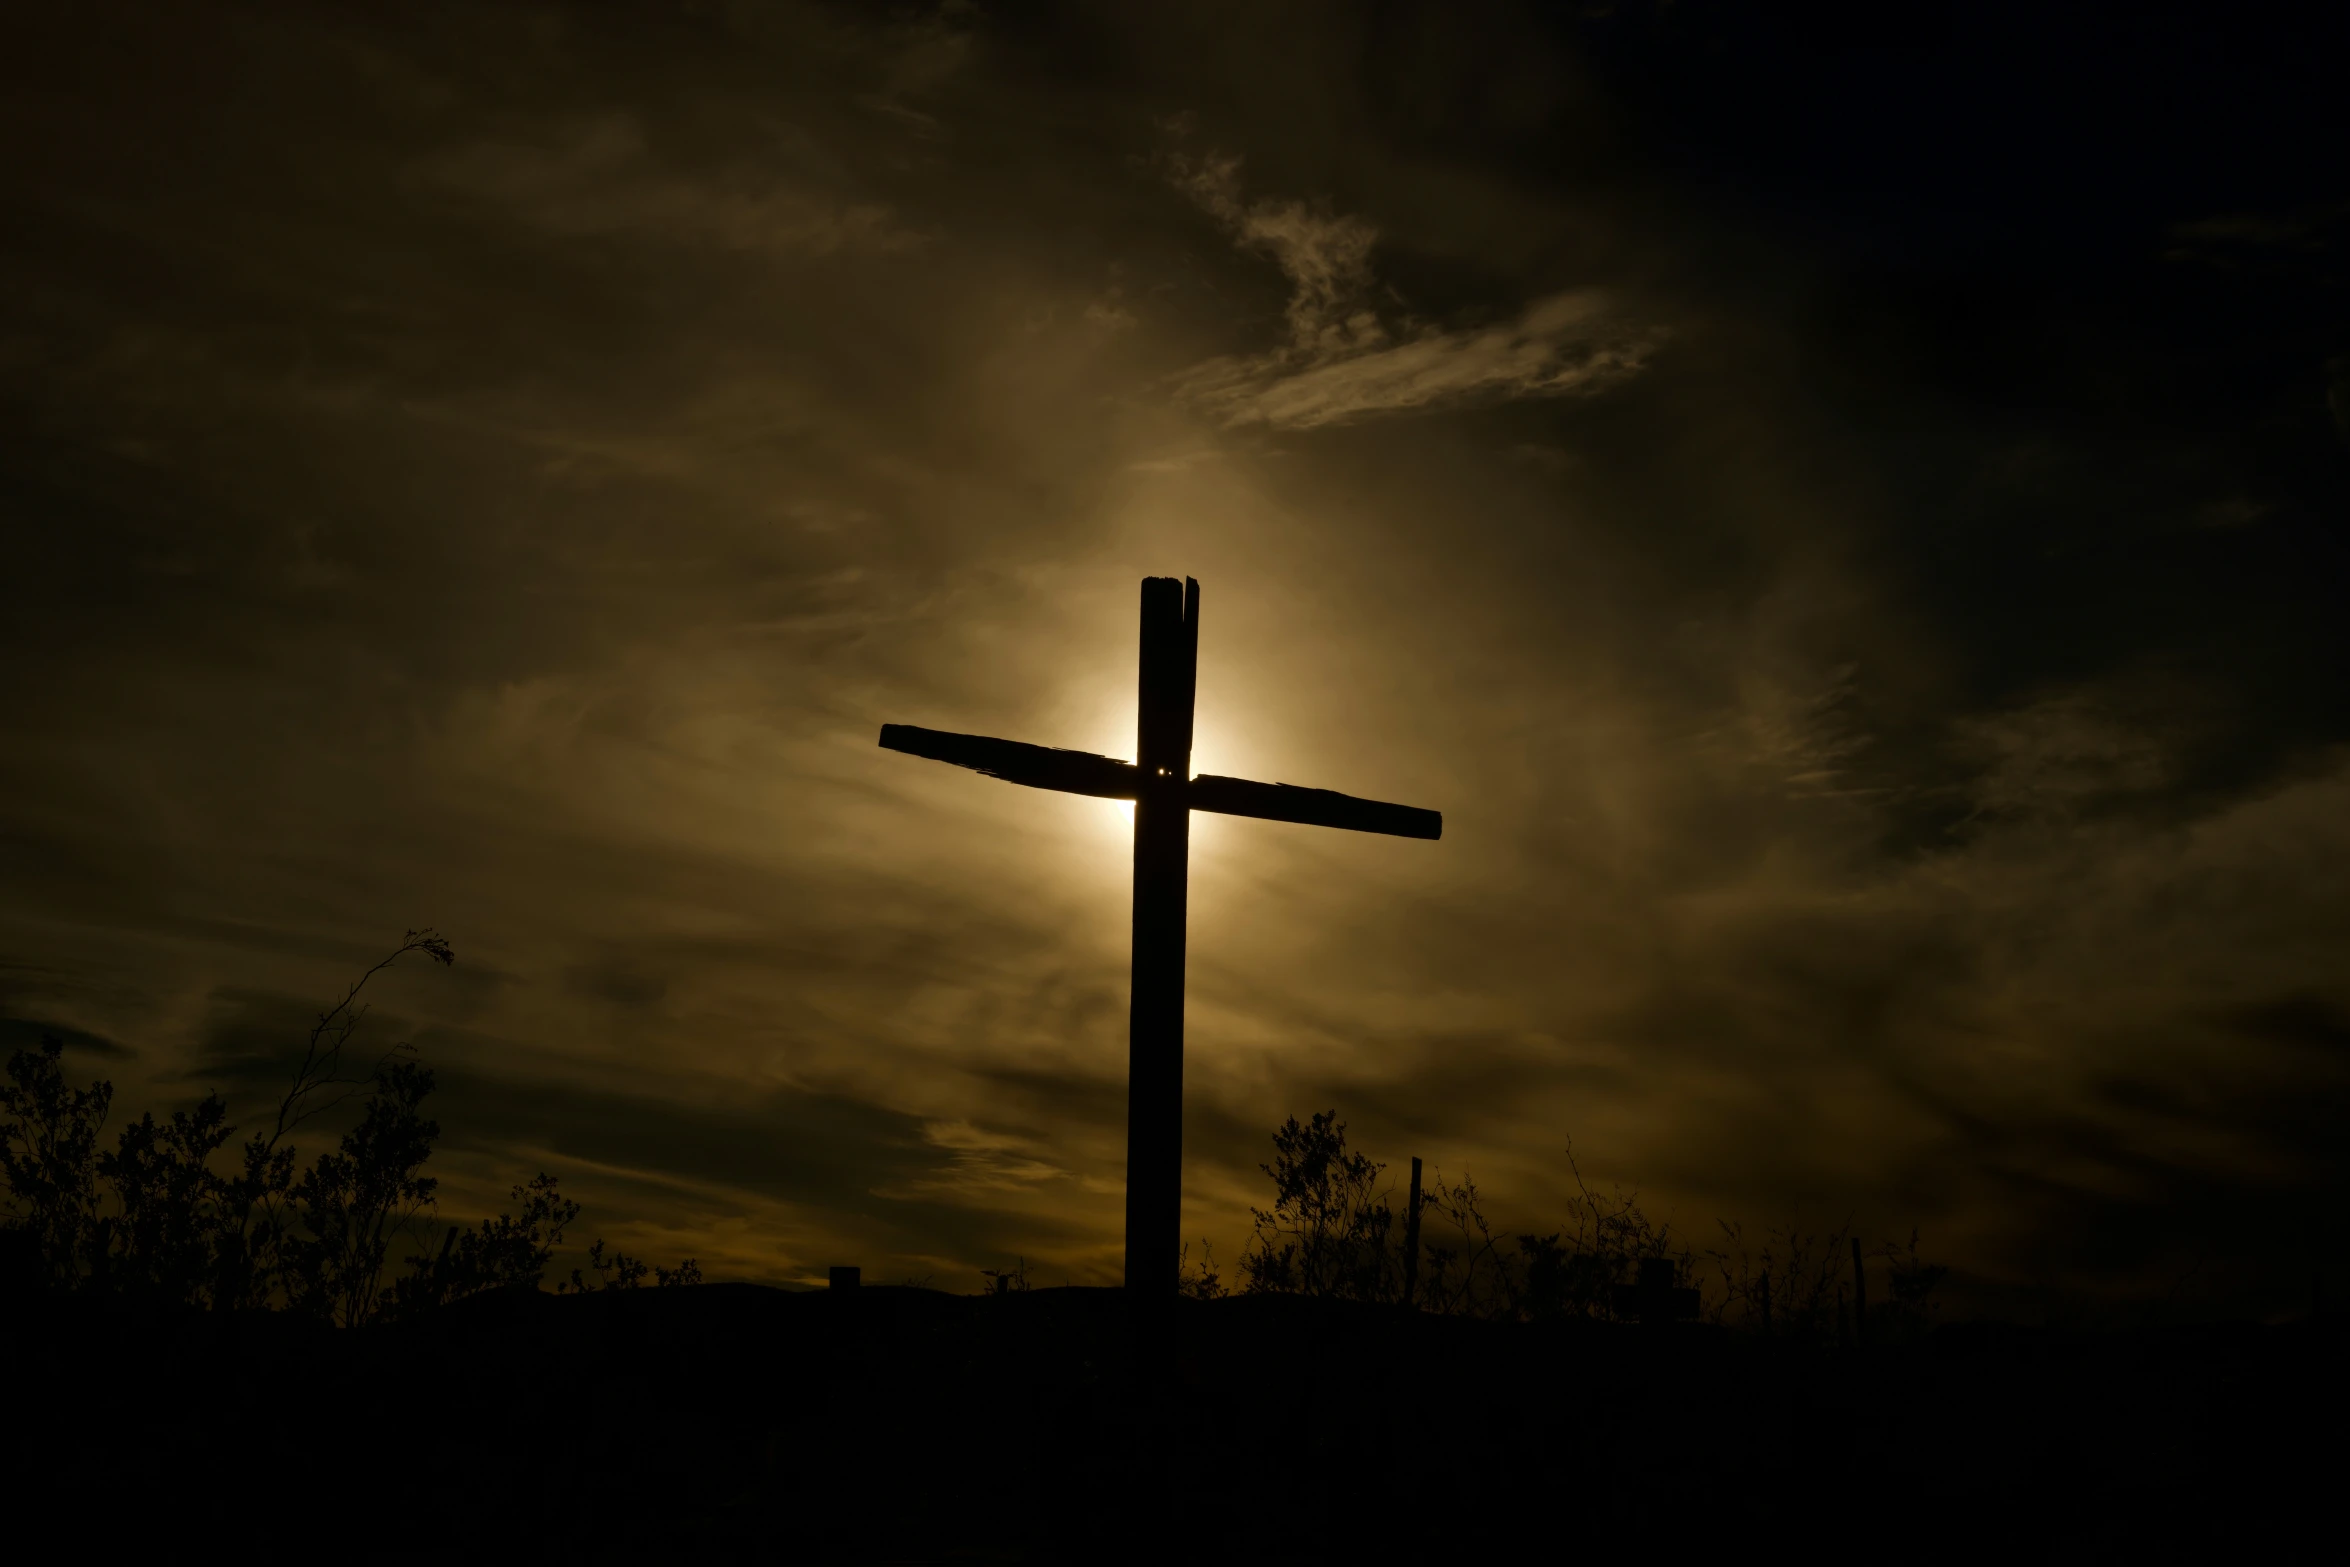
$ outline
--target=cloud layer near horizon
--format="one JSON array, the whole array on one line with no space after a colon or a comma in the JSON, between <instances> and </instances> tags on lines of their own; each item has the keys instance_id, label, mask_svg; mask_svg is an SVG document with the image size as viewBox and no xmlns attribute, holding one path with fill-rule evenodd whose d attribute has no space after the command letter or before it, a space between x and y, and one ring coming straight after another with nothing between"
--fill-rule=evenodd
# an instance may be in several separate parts
<instances>
[{"instance_id":1,"label":"cloud layer near horizon","mask_svg":"<svg viewBox=\"0 0 2350 1567\"><path fill-rule=\"evenodd\" d=\"M1335 1104L1373 1156L1472 1169L1509 1221L1539 1224L1567 1189L1563 1147L1702 1233L1713 1216L1861 1218L2004 1283L2257 1291L2341 1191L2350 836L2337 367L2350 344L2317 341L2340 225L2281 174L2259 190L2199 185L2150 129L2140 176L2050 201L2084 143L2043 82L2001 101L2049 120L2022 151L1935 118L1974 112L1921 51L1871 146L1836 139L1837 56L1657 31L1499 11L1479 25L966 12L892 25L824 7L705 18L449 7L411 18L126 10L115 28L52 18L11 50L9 197L21 240L1 250L8 681L0 1004L10 1040L57 1030L137 1105L259 1091L313 1009L404 927L430 921L458 942L456 969L388 975L373 1027L414 1038L442 1072L453 1204L482 1206L543 1165L630 1251L700 1254L712 1276L807 1280L835 1260L958 1286L1020 1254L1046 1277L1115 1277L1123 1145L1125 824L1108 803L1036 794L876 750L885 720L1128 753L1136 578L1187 572L1205 585L1198 767L1442 808L1439 845L1203 818L1195 834L1187 1227L1232 1254L1277 1120ZM1758 49L1816 92L1824 129L1737 98Z\"/></svg>"}]
</instances>

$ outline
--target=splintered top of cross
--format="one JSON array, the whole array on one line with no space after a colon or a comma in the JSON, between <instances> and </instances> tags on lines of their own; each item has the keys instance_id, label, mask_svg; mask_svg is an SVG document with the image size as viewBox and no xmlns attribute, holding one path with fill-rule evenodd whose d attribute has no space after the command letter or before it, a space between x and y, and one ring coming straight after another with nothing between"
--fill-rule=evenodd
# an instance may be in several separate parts
<instances>
[{"instance_id":1,"label":"splintered top of cross","mask_svg":"<svg viewBox=\"0 0 2350 1567\"><path fill-rule=\"evenodd\" d=\"M961 766L1024 786L1105 798L1152 800L1210 812L1433 840L1441 837L1441 813L1320 790L1190 773L1198 641L1199 589L1196 580L1153 577L1142 580L1138 704L1138 762L1013 741L893 724L881 727L881 747Z\"/></svg>"}]
</instances>

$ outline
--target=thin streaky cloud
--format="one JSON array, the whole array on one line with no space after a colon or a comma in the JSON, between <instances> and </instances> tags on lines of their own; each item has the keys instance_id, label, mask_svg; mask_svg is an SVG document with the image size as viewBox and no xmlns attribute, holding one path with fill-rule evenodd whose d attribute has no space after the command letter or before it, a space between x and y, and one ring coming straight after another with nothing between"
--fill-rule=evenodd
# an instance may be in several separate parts
<instances>
[{"instance_id":1,"label":"thin streaky cloud","mask_svg":"<svg viewBox=\"0 0 2350 1567\"><path fill-rule=\"evenodd\" d=\"M1569 290L1538 299L1507 323L1446 331L1399 313L1392 326L1379 310L1381 291L1370 262L1378 231L1364 220L1295 201L1243 200L1237 159L1213 156L1176 165L1175 185L1234 234L1243 248L1268 253L1291 282L1284 343L1265 354L1215 357L1184 372L1175 382L1178 396L1230 427L1312 428L1453 403L1593 392L1640 371L1661 334L1635 324L1598 289Z\"/></svg>"},{"instance_id":2,"label":"thin streaky cloud","mask_svg":"<svg viewBox=\"0 0 2350 1567\"><path fill-rule=\"evenodd\" d=\"M423 170L430 183L450 192L493 204L523 223L564 238L634 234L735 251L797 256L906 251L921 246L924 237L901 225L886 206L784 178L771 170L749 168L693 175L660 163L648 146L641 126L628 116L604 116L548 127L535 138L474 141L436 156Z\"/></svg>"}]
</instances>

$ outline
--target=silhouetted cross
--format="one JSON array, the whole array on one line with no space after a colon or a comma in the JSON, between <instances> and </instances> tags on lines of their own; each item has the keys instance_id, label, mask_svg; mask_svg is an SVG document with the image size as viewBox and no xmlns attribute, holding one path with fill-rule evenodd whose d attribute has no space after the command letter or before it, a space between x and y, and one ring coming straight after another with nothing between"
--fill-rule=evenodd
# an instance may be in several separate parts
<instances>
[{"instance_id":1,"label":"silhouetted cross","mask_svg":"<svg viewBox=\"0 0 2350 1567\"><path fill-rule=\"evenodd\" d=\"M1029 787L1135 802L1125 1283L1130 1291L1172 1296L1179 1275L1183 1010L1189 811L1197 810L1426 839L1441 837L1440 813L1317 790L1190 773L1200 594L1196 581L1148 577L1142 582L1137 761L902 725L882 726L881 747L951 763Z\"/></svg>"}]
</instances>

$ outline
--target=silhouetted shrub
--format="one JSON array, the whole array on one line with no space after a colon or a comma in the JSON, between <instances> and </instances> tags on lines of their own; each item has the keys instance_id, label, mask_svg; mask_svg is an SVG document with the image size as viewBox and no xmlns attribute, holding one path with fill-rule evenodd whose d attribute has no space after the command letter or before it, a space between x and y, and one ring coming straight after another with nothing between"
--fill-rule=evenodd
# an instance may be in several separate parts
<instances>
[{"instance_id":1,"label":"silhouetted shrub","mask_svg":"<svg viewBox=\"0 0 2350 1567\"><path fill-rule=\"evenodd\" d=\"M413 1061L396 1061L381 1068L358 1125L342 1137L338 1151L321 1154L292 1190L302 1229L289 1245L286 1284L289 1304L349 1327L375 1316L390 1246L431 1204L438 1182L420 1173L440 1129L420 1109L433 1087L432 1073Z\"/></svg>"},{"instance_id":2,"label":"silhouetted shrub","mask_svg":"<svg viewBox=\"0 0 2350 1567\"><path fill-rule=\"evenodd\" d=\"M210 1095L192 1111L182 1109L160 1124L148 1113L122 1131L116 1149L97 1157L96 1172L115 1198L117 1214L97 1220L88 1251L88 1267L100 1283L120 1293L173 1302L202 1301L217 1274L222 1242L233 1220L234 1185L209 1167L211 1157L234 1133L221 1100Z\"/></svg>"},{"instance_id":3,"label":"silhouetted shrub","mask_svg":"<svg viewBox=\"0 0 2350 1567\"><path fill-rule=\"evenodd\" d=\"M1252 1209L1256 1232L1239 1265L1246 1291L1296 1293L1322 1298L1378 1301L1400 1298L1400 1264L1389 1244L1395 1216L1376 1182L1382 1166L1345 1148L1345 1129L1333 1112L1315 1113L1303 1128L1293 1116L1274 1132L1275 1160L1260 1167L1274 1182L1275 1198L1271 1210Z\"/></svg>"},{"instance_id":4,"label":"silhouetted shrub","mask_svg":"<svg viewBox=\"0 0 2350 1567\"><path fill-rule=\"evenodd\" d=\"M1499 1232L1485 1215L1476 1182L1429 1170L1421 1194L1420 1250L1413 1306L1435 1314L1495 1320L1634 1320L1657 1288L1697 1289L1696 1253L1642 1208L1637 1191L1596 1191L1584 1180L1570 1145L1564 1155L1576 1188L1564 1223L1548 1234ZM1376 1302L1401 1302L1408 1223L1397 1224L1391 1190L1378 1184L1385 1167L1346 1147L1345 1127L1332 1111L1313 1114L1303 1126L1292 1116L1273 1132L1274 1159L1260 1167L1275 1185L1273 1207L1252 1212L1256 1227L1239 1267L1243 1290ZM1850 1225L1822 1235L1791 1224L1766 1231L1759 1246L1748 1242L1743 1225L1721 1221L1723 1245L1703 1254L1715 1264L1720 1283L1702 1314L1716 1324L1825 1347L1849 1338ZM1867 1324L1873 1340L1889 1342L1925 1331L1947 1269L1921 1260L1915 1229L1906 1243L1863 1245L1863 1256L1884 1266L1890 1288L1870 1305ZM1223 1293L1211 1260L1195 1275L1185 1245L1182 1292L1207 1299Z\"/></svg>"},{"instance_id":5,"label":"silhouetted shrub","mask_svg":"<svg viewBox=\"0 0 2350 1567\"><path fill-rule=\"evenodd\" d=\"M110 1110L112 1084L100 1081L84 1091L67 1087L62 1078L60 1041L47 1037L37 1050L19 1050L7 1062L7 1084L0 1087L0 1111L9 1118L0 1125L0 1173L4 1171L11 1208L18 1214L18 1226L30 1236L34 1268L38 1276L54 1285L71 1285L81 1277L98 1222L98 1136Z\"/></svg>"},{"instance_id":6,"label":"silhouetted shrub","mask_svg":"<svg viewBox=\"0 0 2350 1567\"><path fill-rule=\"evenodd\" d=\"M986 1294L1003 1295L1027 1292L1031 1287L1024 1256L1015 1259L1013 1267L1006 1269L981 1269L981 1275L986 1282L982 1292Z\"/></svg>"},{"instance_id":7,"label":"silhouetted shrub","mask_svg":"<svg viewBox=\"0 0 2350 1567\"><path fill-rule=\"evenodd\" d=\"M1721 1292L1708 1309L1712 1320L1753 1332L1824 1347L1836 1342L1840 1333L1839 1319L1848 1283L1849 1224L1827 1233L1808 1232L1793 1222L1765 1230L1759 1244L1749 1242L1742 1222L1718 1221L1724 1244L1706 1254L1716 1263Z\"/></svg>"},{"instance_id":8,"label":"silhouetted shrub","mask_svg":"<svg viewBox=\"0 0 2350 1567\"><path fill-rule=\"evenodd\" d=\"M403 1235L423 1239L439 1183L423 1172L440 1129L422 1110L435 1079L404 1044L385 1051L363 1075L344 1075L344 1054L366 1010L360 999L369 980L408 953L453 964L450 944L430 930L412 931L316 1019L270 1129L247 1140L237 1172L224 1176L211 1161L237 1132L216 1094L160 1123L150 1112L122 1130L112 1151L98 1144L114 1091L104 1080L78 1090L65 1084L58 1041L12 1055L0 1093L0 1167L16 1222L4 1228L10 1268L42 1285L222 1309L284 1307L345 1326L416 1312L486 1290L536 1287L579 1208L544 1171L511 1193L520 1212L442 1230L439 1246L406 1258L404 1278L385 1283L392 1250ZM363 1093L358 1122L304 1170L289 1137L305 1120ZM598 1287L573 1272L573 1287L629 1288L642 1282L647 1265L617 1252L606 1258L600 1238L589 1252ZM650 1269L662 1286L701 1283L699 1264L690 1259L675 1269Z\"/></svg>"},{"instance_id":9,"label":"silhouetted shrub","mask_svg":"<svg viewBox=\"0 0 2350 1567\"><path fill-rule=\"evenodd\" d=\"M1420 1256L1413 1305L1431 1313L1495 1320L1622 1319L1621 1286L1669 1278L1673 1287L1692 1288L1693 1253L1640 1207L1637 1192L1595 1192L1583 1179L1570 1147L1565 1154L1577 1188L1564 1223L1548 1234L1499 1232L1487 1218L1473 1177L1451 1181L1431 1170L1421 1192ZM1398 1224L1392 1190L1378 1184L1384 1166L1346 1147L1344 1126L1333 1111L1313 1114L1303 1126L1293 1116L1273 1133L1274 1160L1260 1167L1274 1183L1274 1206L1252 1212L1256 1227L1239 1267L1244 1290L1378 1302L1402 1301L1408 1223Z\"/></svg>"},{"instance_id":10,"label":"silhouetted shrub","mask_svg":"<svg viewBox=\"0 0 2350 1567\"><path fill-rule=\"evenodd\" d=\"M1437 1313L1510 1320L1620 1320L1616 1287L1633 1282L1644 1264L1670 1264L1675 1285L1691 1285L1691 1253L1675 1243L1669 1224L1654 1220L1641 1208L1636 1191L1595 1191L1584 1181L1570 1146L1564 1154L1576 1187L1564 1223L1550 1234L1500 1234L1483 1214L1473 1178L1448 1183L1439 1170L1424 1184L1420 1304ZM1433 1213L1435 1222L1432 1239L1427 1215Z\"/></svg>"},{"instance_id":11,"label":"silhouetted shrub","mask_svg":"<svg viewBox=\"0 0 2350 1567\"><path fill-rule=\"evenodd\" d=\"M1871 1308L1871 1333L1881 1337L1915 1337L1930 1328L1936 1307L1935 1294L1949 1273L1946 1267L1924 1262L1919 1255L1919 1232L1914 1226L1907 1241L1885 1243L1874 1249L1877 1256L1885 1262L1890 1284L1890 1298Z\"/></svg>"},{"instance_id":12,"label":"silhouetted shrub","mask_svg":"<svg viewBox=\"0 0 2350 1567\"><path fill-rule=\"evenodd\" d=\"M1721 1289L1706 1313L1711 1320L1750 1332L1817 1347L1829 1347L1849 1340L1853 1228L1850 1222L1830 1232L1807 1231L1793 1222L1765 1230L1759 1244L1748 1241L1743 1224L1720 1220L1723 1245L1705 1254L1715 1262ZM1883 1264L1890 1288L1870 1304L1868 1327L1872 1341L1890 1343L1921 1335L1932 1325L1936 1293L1949 1270L1921 1259L1917 1229L1903 1242L1861 1243L1863 1258Z\"/></svg>"},{"instance_id":13,"label":"silhouetted shrub","mask_svg":"<svg viewBox=\"0 0 2350 1567\"><path fill-rule=\"evenodd\" d=\"M589 1248L589 1269L597 1276L591 1282L577 1269L573 1269L570 1280L557 1286L557 1293L583 1293L641 1288L649 1272L659 1288L701 1284L703 1280L697 1260L689 1258L674 1269L647 1264L615 1249L607 1258L603 1239L599 1237Z\"/></svg>"},{"instance_id":14,"label":"silhouetted shrub","mask_svg":"<svg viewBox=\"0 0 2350 1567\"><path fill-rule=\"evenodd\" d=\"M1179 1254L1178 1286L1181 1296L1197 1300L1212 1300L1222 1298L1226 1292L1210 1243L1203 1239L1201 1243L1201 1258L1197 1264L1192 1263L1189 1242L1184 1243Z\"/></svg>"}]
</instances>

